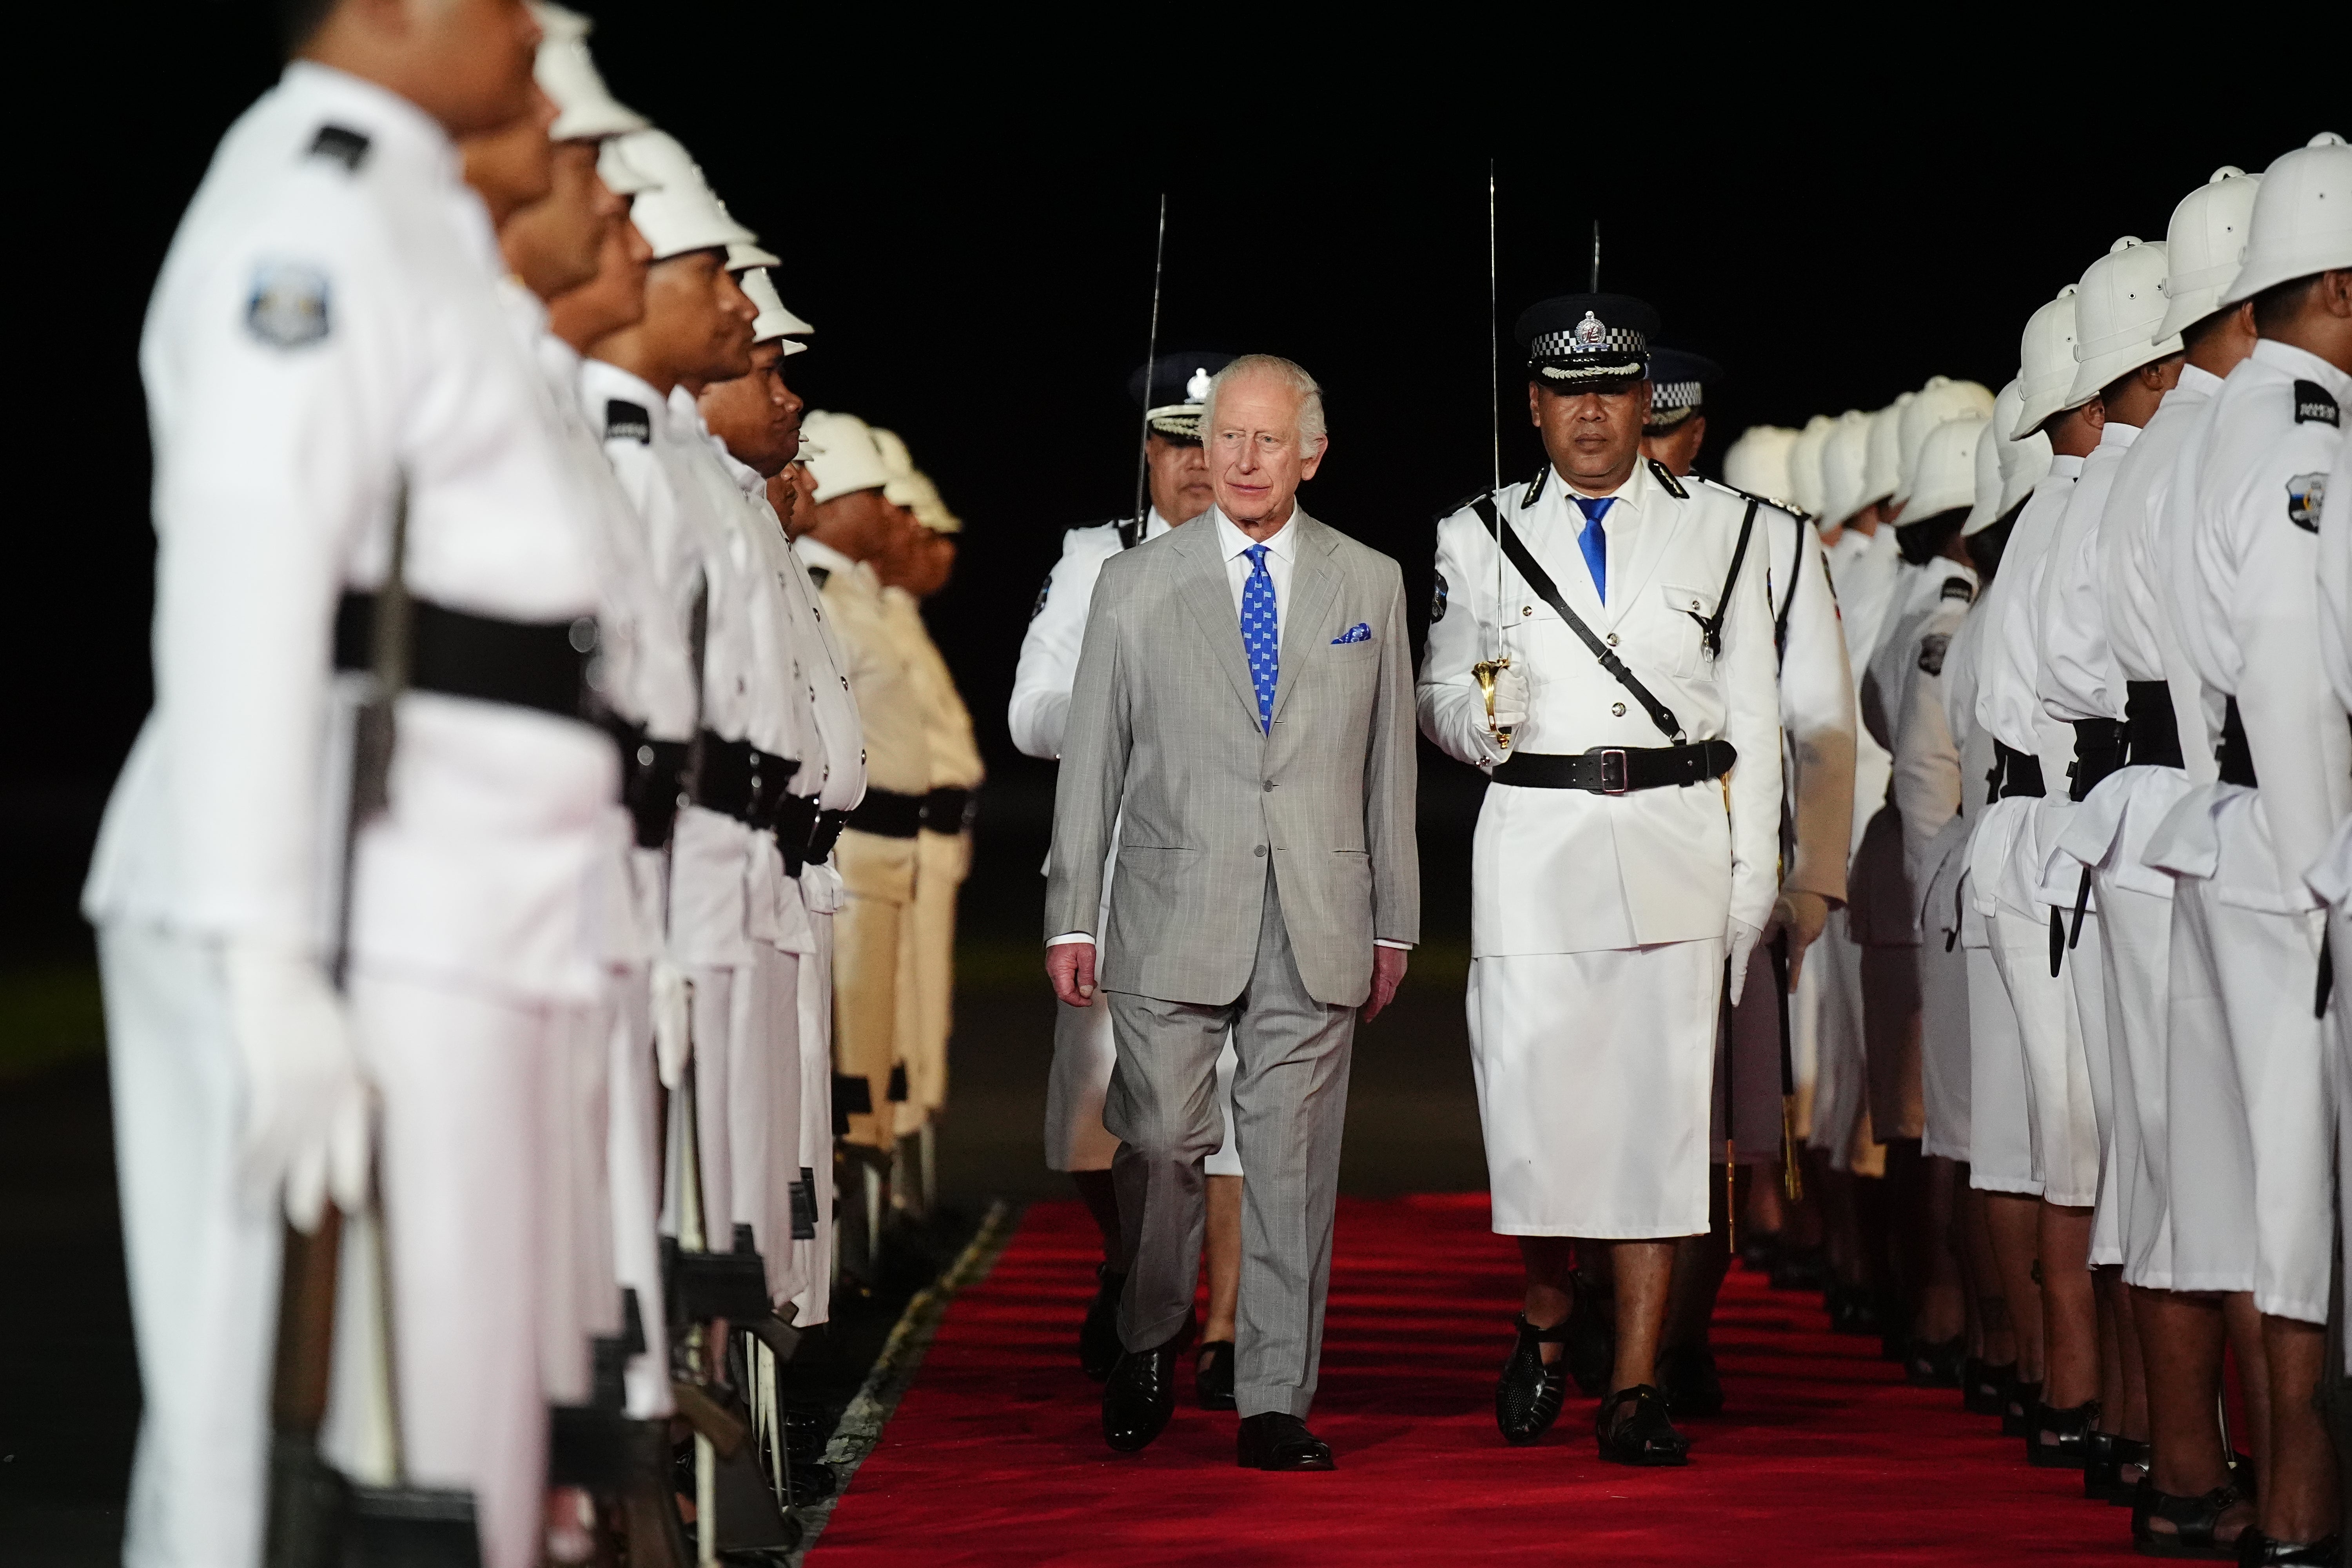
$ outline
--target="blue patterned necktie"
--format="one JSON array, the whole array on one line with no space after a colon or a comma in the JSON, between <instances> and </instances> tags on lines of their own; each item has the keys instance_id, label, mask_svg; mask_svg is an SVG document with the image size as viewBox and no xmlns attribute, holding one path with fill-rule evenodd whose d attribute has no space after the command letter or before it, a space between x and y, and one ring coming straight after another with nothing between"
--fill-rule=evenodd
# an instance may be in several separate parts
<instances>
[{"instance_id":1,"label":"blue patterned necktie","mask_svg":"<svg viewBox=\"0 0 2352 1568\"><path fill-rule=\"evenodd\" d=\"M1256 695L1262 731L1270 731L1270 717L1278 680L1279 629L1275 589L1265 561L1269 546L1258 543L1244 550L1253 568L1244 585L1240 616L1240 627Z\"/></svg>"},{"instance_id":2,"label":"blue patterned necktie","mask_svg":"<svg viewBox=\"0 0 2352 1568\"><path fill-rule=\"evenodd\" d=\"M1613 502L1614 497L1592 498L1572 495L1571 499L1585 517L1586 524L1579 542L1598 596L1606 604L1606 537L1601 520Z\"/></svg>"}]
</instances>

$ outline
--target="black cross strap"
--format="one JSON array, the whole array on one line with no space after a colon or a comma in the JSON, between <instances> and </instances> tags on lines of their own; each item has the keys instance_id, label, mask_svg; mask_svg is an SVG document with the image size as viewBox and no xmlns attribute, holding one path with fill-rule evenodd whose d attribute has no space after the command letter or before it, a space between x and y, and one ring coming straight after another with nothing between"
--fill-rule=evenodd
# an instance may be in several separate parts
<instances>
[{"instance_id":1,"label":"black cross strap","mask_svg":"<svg viewBox=\"0 0 2352 1568\"><path fill-rule=\"evenodd\" d=\"M1693 615L1692 618L1698 622L1706 652L1710 660L1720 655L1720 634L1750 541L1759 500L1752 497L1748 500L1728 572L1713 615L1703 618Z\"/></svg>"},{"instance_id":2,"label":"black cross strap","mask_svg":"<svg viewBox=\"0 0 2352 1568\"><path fill-rule=\"evenodd\" d=\"M1804 575L1803 531L1811 525L1800 515L1793 520L1798 531L1794 545L1789 587L1775 617L1775 638L1776 655L1784 662L1790 616L1799 585Z\"/></svg>"},{"instance_id":3,"label":"black cross strap","mask_svg":"<svg viewBox=\"0 0 2352 1568\"><path fill-rule=\"evenodd\" d=\"M1567 605L1556 584L1495 508L1492 496L1479 496L1469 503L1509 561L1531 588L1582 640L1606 672L1636 699L1663 734L1679 745L1685 740L1685 731L1677 716L1646 687L1591 627Z\"/></svg>"}]
</instances>

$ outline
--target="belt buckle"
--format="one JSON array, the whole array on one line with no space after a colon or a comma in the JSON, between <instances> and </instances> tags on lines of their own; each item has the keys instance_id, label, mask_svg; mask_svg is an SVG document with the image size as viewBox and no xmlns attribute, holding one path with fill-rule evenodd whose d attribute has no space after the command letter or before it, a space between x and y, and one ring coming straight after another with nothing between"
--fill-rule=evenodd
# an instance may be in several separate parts
<instances>
[{"instance_id":1,"label":"belt buckle","mask_svg":"<svg viewBox=\"0 0 2352 1568\"><path fill-rule=\"evenodd\" d=\"M1618 795L1627 793L1629 775L1627 752L1621 748L1608 748L1600 751L1601 782L1600 794ZM1611 763L1612 757L1615 763L1614 783L1612 785Z\"/></svg>"}]
</instances>

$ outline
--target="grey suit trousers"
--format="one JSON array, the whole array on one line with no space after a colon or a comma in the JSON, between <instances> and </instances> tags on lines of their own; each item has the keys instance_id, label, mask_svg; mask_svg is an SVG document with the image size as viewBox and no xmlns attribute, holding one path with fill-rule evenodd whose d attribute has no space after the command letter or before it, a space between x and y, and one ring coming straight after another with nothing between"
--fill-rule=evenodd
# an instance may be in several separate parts
<instances>
[{"instance_id":1,"label":"grey suit trousers","mask_svg":"<svg viewBox=\"0 0 2352 1568\"><path fill-rule=\"evenodd\" d=\"M1109 991L1118 1059L1104 1109L1104 1125L1120 1142L1112 1168L1129 1260L1119 1331L1129 1350L1147 1350L1176 1336L1193 1307L1204 1229L1204 1161L1223 1142L1215 1066L1229 1027L1239 1059L1233 1089L1236 1148L1246 1171L1235 1370L1239 1415L1283 1412L1305 1417L1317 1387L1356 1007L1317 1003L1304 986L1290 945L1273 876L1267 876L1255 967L1242 994L1227 1005L1205 1005Z\"/></svg>"}]
</instances>

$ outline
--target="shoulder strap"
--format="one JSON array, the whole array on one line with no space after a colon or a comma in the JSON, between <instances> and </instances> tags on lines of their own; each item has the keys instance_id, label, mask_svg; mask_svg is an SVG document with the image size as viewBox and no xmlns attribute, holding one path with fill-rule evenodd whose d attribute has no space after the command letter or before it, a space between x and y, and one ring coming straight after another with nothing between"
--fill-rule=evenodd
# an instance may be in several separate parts
<instances>
[{"instance_id":1,"label":"shoulder strap","mask_svg":"<svg viewBox=\"0 0 2352 1568\"><path fill-rule=\"evenodd\" d=\"M1720 634L1751 538L1759 501L1751 498L1748 503L1734 553L1724 585L1712 616L1698 619L1704 647L1709 660L1718 657L1720 650Z\"/></svg>"},{"instance_id":2,"label":"shoulder strap","mask_svg":"<svg viewBox=\"0 0 2352 1568\"><path fill-rule=\"evenodd\" d=\"M1804 531L1811 526L1801 514L1794 519L1798 531L1795 539L1788 590L1776 614L1775 624L1776 659L1784 658L1790 615L1802 575Z\"/></svg>"},{"instance_id":3,"label":"shoulder strap","mask_svg":"<svg viewBox=\"0 0 2352 1568\"><path fill-rule=\"evenodd\" d=\"M1121 551L1131 549L1142 542L1148 524L1148 513L1141 516L1119 521L1117 524L1118 541Z\"/></svg>"},{"instance_id":4,"label":"shoulder strap","mask_svg":"<svg viewBox=\"0 0 2352 1568\"><path fill-rule=\"evenodd\" d=\"M1636 699L1660 731L1676 744L1684 743L1685 732L1677 716L1640 681L1620 658L1566 603L1556 584L1495 508L1491 495L1474 499L1471 505L1519 574L1587 646L1605 671Z\"/></svg>"}]
</instances>

